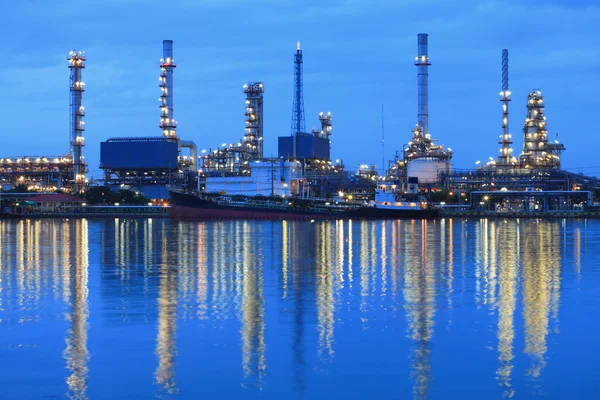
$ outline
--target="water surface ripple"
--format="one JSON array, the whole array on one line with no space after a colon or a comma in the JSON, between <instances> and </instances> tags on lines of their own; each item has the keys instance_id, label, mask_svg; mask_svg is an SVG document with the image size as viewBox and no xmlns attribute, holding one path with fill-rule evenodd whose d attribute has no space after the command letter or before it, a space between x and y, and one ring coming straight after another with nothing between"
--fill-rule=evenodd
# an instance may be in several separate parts
<instances>
[{"instance_id":1,"label":"water surface ripple","mask_svg":"<svg viewBox=\"0 0 600 400\"><path fill-rule=\"evenodd\" d=\"M598 398L600 346L596 329L600 292L600 221L534 220L347 221L315 222L271 221L181 222L159 219L81 220L0 220L0 397L9 399L68 398L78 399L185 398L261 398L265 399L388 398L438 399L525 398Z\"/></svg>"}]
</instances>

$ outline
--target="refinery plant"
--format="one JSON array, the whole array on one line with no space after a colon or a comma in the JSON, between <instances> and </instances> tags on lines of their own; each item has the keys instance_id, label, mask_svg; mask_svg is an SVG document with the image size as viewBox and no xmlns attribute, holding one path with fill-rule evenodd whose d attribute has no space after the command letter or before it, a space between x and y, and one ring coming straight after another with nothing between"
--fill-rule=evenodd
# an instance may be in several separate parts
<instances>
[{"instance_id":1,"label":"refinery plant","mask_svg":"<svg viewBox=\"0 0 600 400\"><path fill-rule=\"evenodd\" d=\"M264 82L250 81L243 85L245 125L240 139L230 143L228 139L220 146L206 147L199 153L194 142L180 138L174 112L174 74L176 67L172 40L163 40L163 55L160 61L159 90L160 135L145 137L124 137L108 138L100 146L100 168L105 172L99 183L114 189L125 188L140 192L154 200L166 200L169 195L169 188L181 188L205 193L250 196L273 196L365 201L372 197L378 182L394 183L404 199L431 199L437 193L455 194L458 203L473 205L468 196L473 193L486 197L496 191L521 193L534 190L551 191L561 199L571 196L567 192L584 188L592 192L600 187L600 183L594 178L561 170L561 156L566 146L549 137L543 95L540 89L531 90L527 99L527 114L523 127L523 150L517 157L513 153L514 138L509 129L509 106L510 102L508 50L502 50L502 66L500 100L502 109L499 155L471 170L459 170L452 167L453 150L435 141L429 129L428 83L430 62L427 33L417 34L417 54L413 63L417 68L417 116L410 140L389 162L386 172L379 175L373 165L362 165L354 175L348 171L340 159L333 161L331 155L333 121L330 111L318 114L319 127L307 131L304 110L303 79L304 57L299 41L293 56L293 97L290 135L277 137L277 157L266 157L264 153ZM81 74L86 65L86 54L80 51L71 51L68 60L70 75L70 155L0 157L0 175L4 190L20 184L39 191L63 191L74 194L84 193L88 184L86 177L87 167L83 154L85 122L82 100L85 87Z\"/></svg>"},{"instance_id":2,"label":"refinery plant","mask_svg":"<svg viewBox=\"0 0 600 400\"><path fill-rule=\"evenodd\" d=\"M231 195L262 196L282 196L323 197L328 193L336 193L342 187L347 187L348 174L344 172L342 163L333 164L330 155L332 127L332 117L330 112L319 114L320 129L314 129L310 132L306 132L304 110L303 87L303 52L298 42L294 59L294 88L291 131L290 136L278 137L278 156L268 158L263 155L263 106L264 84L260 82L251 82L244 85L245 101L245 135L238 143L225 144L215 149L202 150L199 182L201 190L207 193L226 193Z\"/></svg>"},{"instance_id":3,"label":"refinery plant","mask_svg":"<svg viewBox=\"0 0 600 400\"><path fill-rule=\"evenodd\" d=\"M508 50L504 49L502 53L502 85L500 93L500 100L502 104L502 132L499 137L500 151L497 158L490 157L489 161L472 170L439 171L439 186L451 193L457 193L459 202L461 194L477 192L486 198L495 197L504 191L504 197L523 197L522 191L552 191L563 199L560 203L571 197L578 198L579 194L571 192L586 188L591 194L600 187L600 181L595 178L569 172L561 169L561 156L566 147L556 139L552 141L549 137L542 90L534 89L528 95L526 106L527 114L523 126L523 149L519 157L513 156L513 137L509 130L509 104L510 100ZM470 203L477 203L477 199L472 198Z\"/></svg>"},{"instance_id":4,"label":"refinery plant","mask_svg":"<svg viewBox=\"0 0 600 400\"><path fill-rule=\"evenodd\" d=\"M403 150L402 159L397 155L388 173L388 178L399 182L405 188L404 193L414 192L416 183L422 186L433 186L439 182L439 174L451 171L452 150L436 144L429 131L428 92L428 68L431 64L428 53L428 34L419 34L417 42L418 53L414 60L417 67L418 88L417 95L418 101L417 124L412 130L413 135L411 140Z\"/></svg>"},{"instance_id":5,"label":"refinery plant","mask_svg":"<svg viewBox=\"0 0 600 400\"><path fill-rule=\"evenodd\" d=\"M104 183L113 189L124 188L135 190L152 199L168 199L168 185L192 188L196 186L197 180L197 147L193 141L183 140L177 135L177 122L174 116L174 98L173 81L176 65L173 54L173 40L163 40L163 56L160 60L159 66L160 70L159 81L160 95L159 99L160 119L159 126L163 136L155 137L133 137L111 138L101 143L100 168L104 170ZM183 149L188 149L189 155L184 155Z\"/></svg>"},{"instance_id":6,"label":"refinery plant","mask_svg":"<svg viewBox=\"0 0 600 400\"><path fill-rule=\"evenodd\" d=\"M24 185L28 190L43 191L49 191L64 190L76 194L82 193L87 183L87 165L84 160L83 152L85 123L83 119L85 111L82 101L85 85L82 79L82 72L86 65L86 52L73 50L69 54L67 59L70 72L70 105L69 109L70 123L70 154L56 155L27 155L12 157L0 157L0 178L2 182L2 189L5 190Z\"/></svg>"}]
</instances>

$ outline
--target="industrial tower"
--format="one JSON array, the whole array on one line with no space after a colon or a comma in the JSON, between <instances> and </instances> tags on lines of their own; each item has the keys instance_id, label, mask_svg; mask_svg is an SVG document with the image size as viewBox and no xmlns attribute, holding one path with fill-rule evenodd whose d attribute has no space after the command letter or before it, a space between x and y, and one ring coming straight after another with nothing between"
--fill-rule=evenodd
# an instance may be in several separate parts
<instances>
[{"instance_id":1,"label":"industrial tower","mask_svg":"<svg viewBox=\"0 0 600 400\"><path fill-rule=\"evenodd\" d=\"M418 34L418 54L415 60L415 65L418 69L418 123L422 128L424 134L429 134L428 125L428 68L431 64L428 55L428 34Z\"/></svg>"},{"instance_id":2,"label":"industrial tower","mask_svg":"<svg viewBox=\"0 0 600 400\"><path fill-rule=\"evenodd\" d=\"M413 135L412 140L408 142L408 146L404 148L404 159L402 166L407 167L407 177L417 177L420 183L425 182L429 183L437 181L440 172L450 171L450 162L452 155L451 149L445 149L443 145L435 144L436 140L431 138L428 126L428 68L431 64L428 55L428 35L421 32L418 36L418 54L414 63L418 71L418 90L417 125L412 129Z\"/></svg>"},{"instance_id":3,"label":"industrial tower","mask_svg":"<svg viewBox=\"0 0 600 400\"><path fill-rule=\"evenodd\" d=\"M523 151L520 157L521 167L528 168L537 168L541 167L560 168L560 156L565 147L557 141L553 143L549 142L546 121L544 102L541 90L534 90L528 94L527 115L524 125L524 142Z\"/></svg>"},{"instance_id":4,"label":"industrial tower","mask_svg":"<svg viewBox=\"0 0 600 400\"><path fill-rule=\"evenodd\" d=\"M332 132L332 122L331 111L326 114L322 112L319 113L319 118L321 125L320 135L319 136L324 138L329 139Z\"/></svg>"},{"instance_id":5,"label":"industrial tower","mask_svg":"<svg viewBox=\"0 0 600 400\"><path fill-rule=\"evenodd\" d=\"M160 78L161 97L159 97L161 113L160 127L164 136L170 138L177 138L176 127L177 129L177 123L173 115L173 71L176 66L173 57L173 40L163 40L163 57L160 61L160 65L159 66L161 71Z\"/></svg>"},{"instance_id":6,"label":"industrial tower","mask_svg":"<svg viewBox=\"0 0 600 400\"><path fill-rule=\"evenodd\" d=\"M297 44L297 51L295 55L294 68L294 87L293 110L291 132L292 136L300 132L305 132L305 117L304 113L303 90L303 58L302 51L300 47L300 41Z\"/></svg>"},{"instance_id":7,"label":"industrial tower","mask_svg":"<svg viewBox=\"0 0 600 400\"><path fill-rule=\"evenodd\" d=\"M73 50L69 54L68 58L70 73L70 92L71 96L70 103L70 128L71 150L73 162L73 193L82 193L84 190L86 165L83 159L82 150L84 143L83 131L85 130L85 122L82 120L85 114L85 110L82 104L82 97L85 90L85 84L82 80L82 71L85 67L85 63L86 59L85 52Z\"/></svg>"},{"instance_id":8,"label":"industrial tower","mask_svg":"<svg viewBox=\"0 0 600 400\"><path fill-rule=\"evenodd\" d=\"M250 82L244 85L244 92L247 96L245 101L246 107L245 114L246 118L245 123L246 124L244 138L245 154L250 158L263 158L263 99L264 87L262 82Z\"/></svg>"},{"instance_id":9,"label":"industrial tower","mask_svg":"<svg viewBox=\"0 0 600 400\"><path fill-rule=\"evenodd\" d=\"M508 50L503 48L502 53L502 90L500 93L500 100L502 103L502 126L503 132L498 143L501 144L500 155L498 156L497 165L501 167L515 166L517 160L512 155L512 150L511 146L512 142L512 136L509 132L509 105L511 92L509 91Z\"/></svg>"}]
</instances>

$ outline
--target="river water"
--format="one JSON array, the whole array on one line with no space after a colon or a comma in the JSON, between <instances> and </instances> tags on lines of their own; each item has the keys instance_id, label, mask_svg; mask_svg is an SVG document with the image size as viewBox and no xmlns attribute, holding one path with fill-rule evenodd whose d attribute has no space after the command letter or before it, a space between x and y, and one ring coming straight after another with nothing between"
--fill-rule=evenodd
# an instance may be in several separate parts
<instances>
[{"instance_id":1,"label":"river water","mask_svg":"<svg viewBox=\"0 0 600 400\"><path fill-rule=\"evenodd\" d=\"M600 221L485 220L288 222L280 221L177 222L164 219L82 220L0 221L0 398L13 399L68 398L86 399L181 398L235 399L248 398L281 399L382 398L444 399L521 398L598 398L600 342L597 337L600 296Z\"/></svg>"}]
</instances>

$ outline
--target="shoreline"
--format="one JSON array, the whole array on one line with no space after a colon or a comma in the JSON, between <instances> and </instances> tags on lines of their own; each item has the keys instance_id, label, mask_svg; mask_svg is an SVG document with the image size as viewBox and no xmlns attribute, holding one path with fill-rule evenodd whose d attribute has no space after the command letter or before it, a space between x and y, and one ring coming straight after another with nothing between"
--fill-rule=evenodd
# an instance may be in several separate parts
<instances>
[{"instance_id":1,"label":"shoreline","mask_svg":"<svg viewBox=\"0 0 600 400\"><path fill-rule=\"evenodd\" d=\"M205 219L173 217L169 215L169 209L161 206L161 210L157 209L150 211L133 211L127 210L115 212L113 211L104 213L92 212L56 212L34 213L10 214L6 213L0 214L0 220L19 219L40 219L63 218L89 218L94 219L117 218L163 218L186 221L202 221ZM472 219L479 219L483 218L496 219L519 219L523 218L530 219L600 219L600 212L587 212L583 211L573 212L493 212L471 211L461 211L459 212L441 212L438 216L430 218L430 220L438 220L451 218ZM239 220L248 220L237 218L218 218L214 219L206 219L206 221ZM258 218L254 220L286 220L286 218ZM415 218L390 218L389 220L403 219L410 220ZM371 220L387 220L384 218L374 218ZM337 218L331 218L331 220L337 220ZM353 218L341 218L351 220Z\"/></svg>"}]
</instances>

